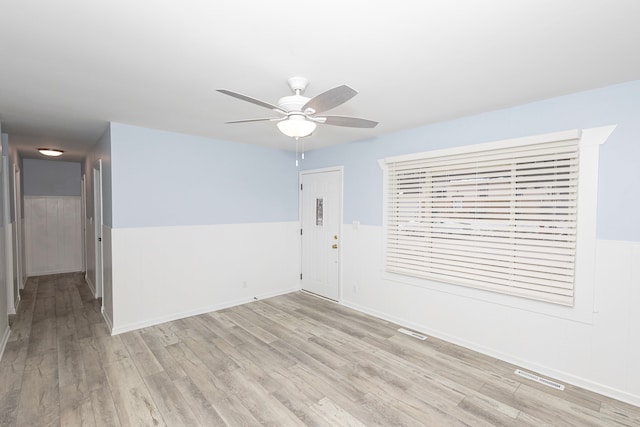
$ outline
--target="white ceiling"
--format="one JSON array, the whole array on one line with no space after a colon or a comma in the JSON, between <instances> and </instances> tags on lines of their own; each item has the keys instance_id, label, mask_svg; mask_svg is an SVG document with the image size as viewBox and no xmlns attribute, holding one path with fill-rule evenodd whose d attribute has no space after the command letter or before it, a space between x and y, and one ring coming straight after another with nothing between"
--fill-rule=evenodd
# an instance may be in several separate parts
<instances>
[{"instance_id":1,"label":"white ceiling","mask_svg":"<svg viewBox=\"0 0 640 427\"><path fill-rule=\"evenodd\" d=\"M27 157L35 146L53 146L67 150L70 159L79 159L111 121L291 150L294 142L278 132L274 123L224 124L223 121L271 116L269 110L217 93L217 87L236 91L273 103L289 93L286 80L298 74L311 80L305 95L312 96L344 83L359 91L358 96L329 113L357 116L381 122L376 129L354 129L323 125L305 142L308 149L374 137L402 129L640 78L640 1L632 0L453 0L429 1L327 0L320 2L292 0L186 0L36 1L0 0L0 124Z\"/></svg>"}]
</instances>

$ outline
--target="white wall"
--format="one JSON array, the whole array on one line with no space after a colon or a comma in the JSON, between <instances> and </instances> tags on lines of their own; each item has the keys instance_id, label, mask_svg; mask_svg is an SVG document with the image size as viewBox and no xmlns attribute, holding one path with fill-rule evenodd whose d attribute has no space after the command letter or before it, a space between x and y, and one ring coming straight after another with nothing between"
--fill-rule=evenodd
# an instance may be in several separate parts
<instances>
[{"instance_id":1,"label":"white wall","mask_svg":"<svg viewBox=\"0 0 640 427\"><path fill-rule=\"evenodd\" d=\"M636 404L640 404L640 378L637 362L640 358L640 335L636 332L640 321L640 263L640 243L613 241L598 241L596 268L596 310L591 319L581 322L492 302L483 297L483 292L457 292L456 286L446 285L436 289L386 279L383 269L383 228L378 226L361 226L356 230L349 224L344 224L343 247L343 304L431 335L482 352L552 377Z\"/></svg>"},{"instance_id":2,"label":"white wall","mask_svg":"<svg viewBox=\"0 0 640 427\"><path fill-rule=\"evenodd\" d=\"M299 258L298 248L299 226L297 222L130 228L120 228L111 230L113 262L113 306L114 334L247 302L291 291L298 288ZM105 302L106 312L109 304Z\"/></svg>"}]
</instances>

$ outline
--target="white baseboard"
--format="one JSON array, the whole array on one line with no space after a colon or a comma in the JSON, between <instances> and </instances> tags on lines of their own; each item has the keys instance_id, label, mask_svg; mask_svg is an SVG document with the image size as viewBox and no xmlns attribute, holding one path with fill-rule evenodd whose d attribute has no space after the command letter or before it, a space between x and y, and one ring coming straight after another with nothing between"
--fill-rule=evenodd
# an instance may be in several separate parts
<instances>
[{"instance_id":1,"label":"white baseboard","mask_svg":"<svg viewBox=\"0 0 640 427\"><path fill-rule=\"evenodd\" d=\"M179 313L174 313L169 315L143 321L122 325L115 328L111 327L111 335L117 335L123 333L180 319L202 314L248 303L256 300L260 300L286 294L300 290L296 288L289 288L268 293L253 297L249 297L222 303L202 307L197 309ZM111 321L107 318L105 313L103 313L108 324L111 325Z\"/></svg>"},{"instance_id":2,"label":"white baseboard","mask_svg":"<svg viewBox=\"0 0 640 427\"><path fill-rule=\"evenodd\" d=\"M420 325L395 316L391 316L385 313L370 309L348 301L342 301L341 304L355 310L396 324L416 331L481 353L552 378L558 381L565 382L636 406L640 406L640 396L636 395L591 381L584 378L575 376L537 363L491 349L449 334L427 328L423 325Z\"/></svg>"},{"instance_id":3,"label":"white baseboard","mask_svg":"<svg viewBox=\"0 0 640 427\"><path fill-rule=\"evenodd\" d=\"M1 362L9 337L10 333L10 329L8 325L3 334L2 338L0 342L0 360Z\"/></svg>"},{"instance_id":4,"label":"white baseboard","mask_svg":"<svg viewBox=\"0 0 640 427\"><path fill-rule=\"evenodd\" d=\"M104 306L102 307L101 308L101 313L111 333L111 335L115 335L113 332L113 323L111 319L109 318L108 313L104 310Z\"/></svg>"},{"instance_id":5,"label":"white baseboard","mask_svg":"<svg viewBox=\"0 0 640 427\"><path fill-rule=\"evenodd\" d=\"M18 312L21 299L19 291L18 292L17 299L15 303L15 313L12 314L16 314Z\"/></svg>"},{"instance_id":6,"label":"white baseboard","mask_svg":"<svg viewBox=\"0 0 640 427\"><path fill-rule=\"evenodd\" d=\"M76 267L78 268L72 268L56 269L43 271L33 272L27 272L27 276L30 277L34 277L48 275L58 274L75 273L82 272L82 270L80 266Z\"/></svg>"},{"instance_id":7,"label":"white baseboard","mask_svg":"<svg viewBox=\"0 0 640 427\"><path fill-rule=\"evenodd\" d=\"M95 285L94 285L86 272L85 273L85 280L88 286L91 291L91 295L92 295L95 297L96 292L95 287Z\"/></svg>"}]
</instances>

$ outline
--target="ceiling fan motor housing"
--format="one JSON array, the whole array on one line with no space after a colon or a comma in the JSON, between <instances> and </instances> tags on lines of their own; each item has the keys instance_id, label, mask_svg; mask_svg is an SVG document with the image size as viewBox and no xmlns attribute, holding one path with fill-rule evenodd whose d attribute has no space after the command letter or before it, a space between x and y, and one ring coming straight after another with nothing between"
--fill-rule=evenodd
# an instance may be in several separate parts
<instances>
[{"instance_id":1,"label":"ceiling fan motor housing","mask_svg":"<svg viewBox=\"0 0 640 427\"><path fill-rule=\"evenodd\" d=\"M302 107L308 102L310 98L299 95L290 95L292 96L287 96L279 99L278 103L278 107L279 107L285 111L289 112L296 111L301 111Z\"/></svg>"}]
</instances>

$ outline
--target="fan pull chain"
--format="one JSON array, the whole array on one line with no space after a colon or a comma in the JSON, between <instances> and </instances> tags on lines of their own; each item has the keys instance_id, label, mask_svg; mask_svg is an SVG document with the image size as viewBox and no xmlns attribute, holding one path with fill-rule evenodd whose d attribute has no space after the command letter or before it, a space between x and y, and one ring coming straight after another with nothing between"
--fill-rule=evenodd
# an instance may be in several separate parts
<instances>
[{"instance_id":1,"label":"fan pull chain","mask_svg":"<svg viewBox=\"0 0 640 427\"><path fill-rule=\"evenodd\" d=\"M299 151L299 137L294 137L296 142L296 153L295 157L296 161L295 160L296 167L299 167L299 159L303 161L305 157L304 138L302 141L302 149L303 150ZM299 158L299 154L300 152L300 156Z\"/></svg>"}]
</instances>

